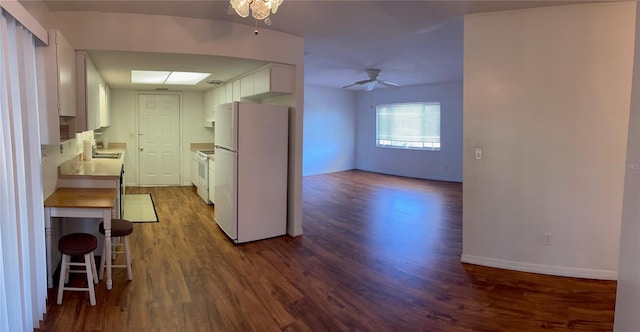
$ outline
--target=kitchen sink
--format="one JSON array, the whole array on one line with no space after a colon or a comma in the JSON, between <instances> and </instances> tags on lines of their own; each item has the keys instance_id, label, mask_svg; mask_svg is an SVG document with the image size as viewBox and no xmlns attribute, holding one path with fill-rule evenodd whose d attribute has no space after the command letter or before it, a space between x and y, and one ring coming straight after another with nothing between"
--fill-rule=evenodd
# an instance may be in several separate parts
<instances>
[{"instance_id":1,"label":"kitchen sink","mask_svg":"<svg viewBox=\"0 0 640 332\"><path fill-rule=\"evenodd\" d=\"M95 153L92 158L96 158L111 159L118 159L120 158L122 154L120 153Z\"/></svg>"}]
</instances>

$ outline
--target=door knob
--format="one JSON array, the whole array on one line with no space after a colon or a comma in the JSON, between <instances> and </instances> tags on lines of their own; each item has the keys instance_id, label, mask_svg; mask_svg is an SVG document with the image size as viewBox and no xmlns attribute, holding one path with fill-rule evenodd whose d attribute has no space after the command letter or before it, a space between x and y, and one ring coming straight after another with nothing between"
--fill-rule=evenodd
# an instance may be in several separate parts
<instances>
[{"instance_id":1,"label":"door knob","mask_svg":"<svg viewBox=\"0 0 640 332\"><path fill-rule=\"evenodd\" d=\"M145 149L142 147L140 147L139 150L142 151Z\"/></svg>"}]
</instances>

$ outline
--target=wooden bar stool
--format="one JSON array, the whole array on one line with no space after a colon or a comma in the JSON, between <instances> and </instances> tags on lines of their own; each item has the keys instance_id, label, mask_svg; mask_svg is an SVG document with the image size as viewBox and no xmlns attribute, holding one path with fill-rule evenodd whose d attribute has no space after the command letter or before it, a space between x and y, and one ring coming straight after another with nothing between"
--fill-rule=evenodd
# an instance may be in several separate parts
<instances>
[{"instance_id":1,"label":"wooden bar stool","mask_svg":"<svg viewBox=\"0 0 640 332\"><path fill-rule=\"evenodd\" d=\"M120 253L124 253L126 262L125 264L117 265L111 265L111 267L126 268L127 272L128 280L132 280L131 259L129 241L129 235L132 233L133 229L132 223L127 220L121 219L112 219L111 221L112 257L116 257L115 254ZM103 252L100 264L101 267L99 276L102 280L106 267L106 262L105 258L106 256ZM99 232L104 235L104 224L101 222L99 226ZM106 242L103 251L107 250ZM121 250L123 246L124 251ZM123 239L123 241L119 240Z\"/></svg>"},{"instance_id":2,"label":"wooden bar stool","mask_svg":"<svg viewBox=\"0 0 640 332\"><path fill-rule=\"evenodd\" d=\"M57 297L57 304L62 304L63 294L63 290L78 291L89 291L91 305L95 307L96 301L94 287L94 283L98 283L97 274L93 252L97 247L97 239L94 235L82 233L74 233L63 236L59 242L59 251L63 254L62 259L59 285ZM86 273L88 288L68 287L63 286L69 282L69 273ZM79 256L84 255L84 263L74 263L70 261L71 256ZM70 266L85 266L85 271L79 270L71 270Z\"/></svg>"}]
</instances>

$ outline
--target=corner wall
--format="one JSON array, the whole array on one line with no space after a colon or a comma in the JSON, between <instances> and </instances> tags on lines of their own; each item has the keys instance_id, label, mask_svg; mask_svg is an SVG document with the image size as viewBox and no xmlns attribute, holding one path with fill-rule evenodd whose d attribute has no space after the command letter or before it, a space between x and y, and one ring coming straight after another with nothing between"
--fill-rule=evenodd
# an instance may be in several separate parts
<instances>
[{"instance_id":1,"label":"corner wall","mask_svg":"<svg viewBox=\"0 0 640 332\"><path fill-rule=\"evenodd\" d=\"M465 19L464 48L464 123L463 262L547 274L605 279L617 279L619 245L632 71L636 2L618 2L565 6L467 15ZM483 148L483 160L474 160L475 147Z\"/></svg>"},{"instance_id":2,"label":"corner wall","mask_svg":"<svg viewBox=\"0 0 640 332\"><path fill-rule=\"evenodd\" d=\"M332 88L306 86L304 105L305 111L303 143L303 176L329 173L353 169L355 165L355 130L356 124L355 120L356 98L354 92Z\"/></svg>"},{"instance_id":3,"label":"corner wall","mask_svg":"<svg viewBox=\"0 0 640 332\"><path fill-rule=\"evenodd\" d=\"M624 198L621 229L619 269L615 311L614 331L624 332L637 330L640 325L640 318L637 311L640 306L640 205L640 151L640 25L638 21L640 17L640 6L637 6L635 14L636 19L635 42L635 53L630 113L628 143L626 159L627 168L625 176Z\"/></svg>"},{"instance_id":4,"label":"corner wall","mask_svg":"<svg viewBox=\"0 0 640 332\"><path fill-rule=\"evenodd\" d=\"M463 86L461 82L421 85L396 88L377 89L369 92L358 92L357 96L356 147L356 168L367 171L417 178L458 182L462 182L462 93ZM441 102L441 151L428 151L382 148L376 146L376 108L377 104L401 103L406 102Z\"/></svg>"}]
</instances>

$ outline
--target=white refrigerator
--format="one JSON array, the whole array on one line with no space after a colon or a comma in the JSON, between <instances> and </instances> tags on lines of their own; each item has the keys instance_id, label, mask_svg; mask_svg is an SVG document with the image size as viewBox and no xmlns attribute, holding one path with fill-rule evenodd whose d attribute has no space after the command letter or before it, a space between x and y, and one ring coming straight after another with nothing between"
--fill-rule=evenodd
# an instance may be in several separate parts
<instances>
[{"instance_id":1,"label":"white refrigerator","mask_svg":"<svg viewBox=\"0 0 640 332\"><path fill-rule=\"evenodd\" d=\"M286 234L287 218L288 141L288 107L280 106L236 102L218 106L215 111L215 196L214 219L221 229L236 243L248 242Z\"/></svg>"}]
</instances>

